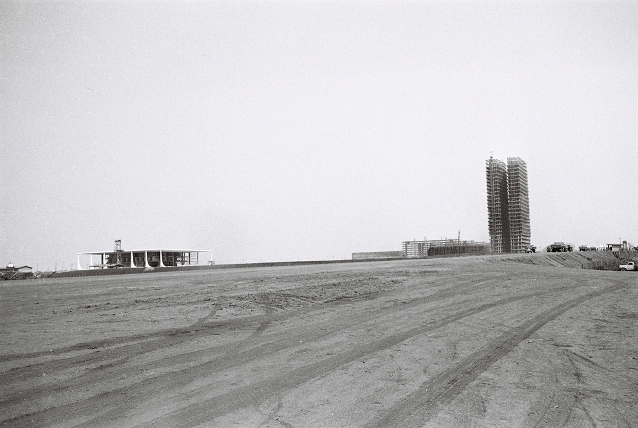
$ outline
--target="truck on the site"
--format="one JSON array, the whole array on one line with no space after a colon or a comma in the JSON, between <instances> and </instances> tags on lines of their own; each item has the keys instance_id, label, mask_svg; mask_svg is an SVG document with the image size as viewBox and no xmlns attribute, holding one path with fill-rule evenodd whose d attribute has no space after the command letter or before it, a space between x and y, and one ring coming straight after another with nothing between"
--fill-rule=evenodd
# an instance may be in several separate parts
<instances>
[{"instance_id":1,"label":"truck on the site","mask_svg":"<svg viewBox=\"0 0 638 428\"><path fill-rule=\"evenodd\" d=\"M573 251L573 245L571 244L567 244L563 242L553 242L555 243L549 245L547 248L547 252L569 252Z\"/></svg>"},{"instance_id":2,"label":"truck on the site","mask_svg":"<svg viewBox=\"0 0 638 428\"><path fill-rule=\"evenodd\" d=\"M622 271L636 271L637 269L635 263L632 261L631 261L626 264L622 265L619 266L619 270Z\"/></svg>"}]
</instances>

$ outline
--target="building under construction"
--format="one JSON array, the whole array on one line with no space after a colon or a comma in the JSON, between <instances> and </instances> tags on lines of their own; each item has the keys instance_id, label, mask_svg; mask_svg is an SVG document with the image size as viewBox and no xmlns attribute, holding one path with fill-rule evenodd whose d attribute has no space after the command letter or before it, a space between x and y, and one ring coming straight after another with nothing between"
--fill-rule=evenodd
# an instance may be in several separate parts
<instances>
[{"instance_id":1,"label":"building under construction","mask_svg":"<svg viewBox=\"0 0 638 428\"><path fill-rule=\"evenodd\" d=\"M492 251L498 253L521 253L526 251L530 245L531 232L530 225L528 183L526 162L517 157L508 158L507 166L503 161L491 157L486 162L488 217L488 225Z\"/></svg>"},{"instance_id":2,"label":"building under construction","mask_svg":"<svg viewBox=\"0 0 638 428\"><path fill-rule=\"evenodd\" d=\"M490 252L490 244L483 242L471 241L456 239L440 239L442 240L406 241L402 242L403 257L408 258L421 258L439 256L472 255L486 254Z\"/></svg>"},{"instance_id":3,"label":"building under construction","mask_svg":"<svg viewBox=\"0 0 638 428\"><path fill-rule=\"evenodd\" d=\"M531 242L531 234L529 208L528 180L526 163L518 157L508 158L508 173L509 195L508 204L510 231L511 252L516 253L525 253L530 246Z\"/></svg>"},{"instance_id":4,"label":"building under construction","mask_svg":"<svg viewBox=\"0 0 638 428\"><path fill-rule=\"evenodd\" d=\"M114 250L110 251L82 252L77 254L77 270L92 269L127 268L144 268L167 267L194 266L199 265L201 261L199 257L199 253L209 253L211 257L209 264L213 264L212 258L212 250L182 249L165 249L155 248L151 249L123 250L121 244L121 240L116 240ZM81 263L81 258L88 258L88 266L84 267Z\"/></svg>"}]
</instances>

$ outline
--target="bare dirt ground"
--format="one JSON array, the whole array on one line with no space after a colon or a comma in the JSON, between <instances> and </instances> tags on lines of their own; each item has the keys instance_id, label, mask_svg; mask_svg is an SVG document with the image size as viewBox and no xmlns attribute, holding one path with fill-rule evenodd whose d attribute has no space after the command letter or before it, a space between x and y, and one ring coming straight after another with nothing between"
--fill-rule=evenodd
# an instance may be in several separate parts
<instances>
[{"instance_id":1,"label":"bare dirt ground","mask_svg":"<svg viewBox=\"0 0 638 428\"><path fill-rule=\"evenodd\" d=\"M510 259L494 256L346 264L239 269L0 282L0 427L287 427L638 427L638 273L597 271L551 266L541 254Z\"/></svg>"}]
</instances>

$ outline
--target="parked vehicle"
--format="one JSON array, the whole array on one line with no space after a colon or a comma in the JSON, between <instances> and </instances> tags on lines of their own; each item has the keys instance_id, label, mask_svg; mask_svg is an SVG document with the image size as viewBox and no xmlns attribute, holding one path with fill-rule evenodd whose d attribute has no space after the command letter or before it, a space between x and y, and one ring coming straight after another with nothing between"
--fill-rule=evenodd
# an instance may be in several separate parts
<instances>
[{"instance_id":1,"label":"parked vehicle","mask_svg":"<svg viewBox=\"0 0 638 428\"><path fill-rule=\"evenodd\" d=\"M548 246L547 248L547 252L563 252L572 251L573 247L569 244L565 244L564 242L554 242L554 243Z\"/></svg>"},{"instance_id":2,"label":"parked vehicle","mask_svg":"<svg viewBox=\"0 0 638 428\"><path fill-rule=\"evenodd\" d=\"M626 264L622 265L619 266L619 270L622 271L636 271L637 269L633 261L631 261Z\"/></svg>"}]
</instances>

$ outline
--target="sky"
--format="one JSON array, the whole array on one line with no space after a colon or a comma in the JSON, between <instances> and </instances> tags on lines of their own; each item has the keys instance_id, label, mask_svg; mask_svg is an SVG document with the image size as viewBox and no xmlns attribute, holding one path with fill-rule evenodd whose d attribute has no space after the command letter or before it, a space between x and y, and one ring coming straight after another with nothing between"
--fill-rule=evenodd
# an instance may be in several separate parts
<instances>
[{"instance_id":1,"label":"sky","mask_svg":"<svg viewBox=\"0 0 638 428\"><path fill-rule=\"evenodd\" d=\"M163 248L211 249L216 263L349 259L353 252L401 250L401 241L450 238L488 242L485 160L520 157L527 163L532 243L542 248L556 240L590 246L627 240L638 245L636 178L638 159L638 3L630 1L538 1L407 2L333 1L125 2L115 1L2 1L0 9L0 264L30 265L39 270L73 269L78 251L110 251L118 238L124 249Z\"/></svg>"}]
</instances>

